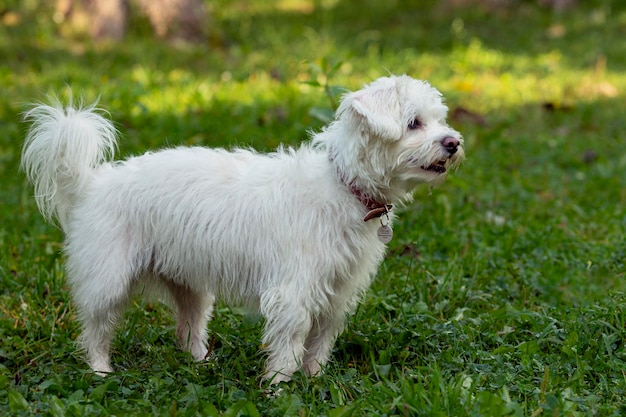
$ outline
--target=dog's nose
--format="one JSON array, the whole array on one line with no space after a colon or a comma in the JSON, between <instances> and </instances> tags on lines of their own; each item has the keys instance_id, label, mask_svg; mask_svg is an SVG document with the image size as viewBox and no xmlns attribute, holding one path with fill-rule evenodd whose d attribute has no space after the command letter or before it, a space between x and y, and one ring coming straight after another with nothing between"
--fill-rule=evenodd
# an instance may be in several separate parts
<instances>
[{"instance_id":1,"label":"dog's nose","mask_svg":"<svg viewBox=\"0 0 626 417\"><path fill-rule=\"evenodd\" d=\"M442 144L451 155L457 152L460 141L453 137L448 137L450 136L446 137L442 140Z\"/></svg>"}]
</instances>

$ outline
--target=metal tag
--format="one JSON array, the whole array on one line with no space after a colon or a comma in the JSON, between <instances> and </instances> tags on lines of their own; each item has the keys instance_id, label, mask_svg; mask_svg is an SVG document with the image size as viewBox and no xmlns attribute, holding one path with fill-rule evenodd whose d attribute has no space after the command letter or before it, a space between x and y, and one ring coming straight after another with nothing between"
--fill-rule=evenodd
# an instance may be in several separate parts
<instances>
[{"instance_id":1,"label":"metal tag","mask_svg":"<svg viewBox=\"0 0 626 417\"><path fill-rule=\"evenodd\" d=\"M393 236L393 230L387 225L381 225L378 229L377 234L378 238L382 243L386 244L390 242L392 240Z\"/></svg>"}]
</instances>

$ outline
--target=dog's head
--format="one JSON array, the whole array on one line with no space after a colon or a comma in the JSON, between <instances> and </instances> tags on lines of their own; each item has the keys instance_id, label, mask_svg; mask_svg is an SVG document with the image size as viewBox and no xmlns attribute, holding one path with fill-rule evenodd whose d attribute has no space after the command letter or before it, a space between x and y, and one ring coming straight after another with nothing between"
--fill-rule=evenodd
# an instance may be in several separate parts
<instances>
[{"instance_id":1,"label":"dog's head","mask_svg":"<svg viewBox=\"0 0 626 417\"><path fill-rule=\"evenodd\" d=\"M447 109L440 92L427 83L405 75L380 78L358 91L345 95L337 112L337 119L333 124L343 133L332 138L327 135L326 140L334 142L328 147L332 157L350 180L377 197L385 197L395 200L411 192L420 183L436 185L444 181L449 170L457 166L464 159L463 140L460 134L446 124Z\"/></svg>"}]
</instances>

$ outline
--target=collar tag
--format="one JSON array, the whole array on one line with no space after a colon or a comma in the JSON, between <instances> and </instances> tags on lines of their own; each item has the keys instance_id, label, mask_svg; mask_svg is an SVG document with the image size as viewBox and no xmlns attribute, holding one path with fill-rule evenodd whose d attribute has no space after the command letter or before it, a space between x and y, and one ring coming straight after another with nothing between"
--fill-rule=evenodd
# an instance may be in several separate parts
<instances>
[{"instance_id":1,"label":"collar tag","mask_svg":"<svg viewBox=\"0 0 626 417\"><path fill-rule=\"evenodd\" d=\"M380 216L380 226L377 231L377 236L380 241L385 244L389 243L393 237L393 231L389 224L389 218L387 212ZM383 221L383 215L386 220L387 221Z\"/></svg>"}]
</instances>

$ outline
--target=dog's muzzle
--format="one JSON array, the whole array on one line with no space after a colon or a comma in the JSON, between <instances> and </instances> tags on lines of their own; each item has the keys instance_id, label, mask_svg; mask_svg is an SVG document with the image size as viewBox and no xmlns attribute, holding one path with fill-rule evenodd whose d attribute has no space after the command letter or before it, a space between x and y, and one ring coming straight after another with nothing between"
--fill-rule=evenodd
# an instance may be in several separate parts
<instances>
[{"instance_id":1,"label":"dog's muzzle","mask_svg":"<svg viewBox=\"0 0 626 417\"><path fill-rule=\"evenodd\" d=\"M450 161L457 152L461 144L460 140L451 136L445 136L441 141L442 146L448 154L447 156L427 166L421 166L422 169L439 174L446 173Z\"/></svg>"}]
</instances>

